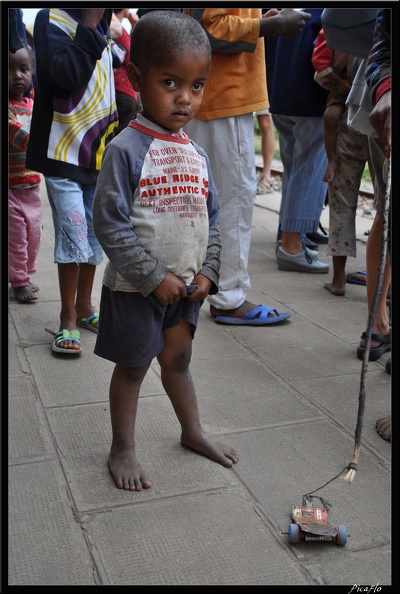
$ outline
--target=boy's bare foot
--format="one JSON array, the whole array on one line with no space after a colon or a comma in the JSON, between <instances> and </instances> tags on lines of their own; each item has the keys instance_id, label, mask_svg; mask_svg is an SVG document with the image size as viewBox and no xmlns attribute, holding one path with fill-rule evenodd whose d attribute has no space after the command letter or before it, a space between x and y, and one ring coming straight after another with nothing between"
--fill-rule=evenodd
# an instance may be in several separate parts
<instances>
[{"instance_id":1,"label":"boy's bare foot","mask_svg":"<svg viewBox=\"0 0 400 594\"><path fill-rule=\"evenodd\" d=\"M14 296L18 302L23 303L30 302L38 299L30 285L27 286L17 287L14 288Z\"/></svg>"},{"instance_id":2,"label":"boy's bare foot","mask_svg":"<svg viewBox=\"0 0 400 594\"><path fill-rule=\"evenodd\" d=\"M383 439L391 442L391 415L388 415L388 416L380 418L376 421L376 429L380 437L384 438Z\"/></svg>"},{"instance_id":3,"label":"boy's bare foot","mask_svg":"<svg viewBox=\"0 0 400 594\"><path fill-rule=\"evenodd\" d=\"M232 447L217 440L212 436L210 434L202 433L194 435L195 434L182 433L181 438L181 444L186 447L195 451L228 468L232 467L232 465L238 462L239 458L238 452Z\"/></svg>"},{"instance_id":4,"label":"boy's bare foot","mask_svg":"<svg viewBox=\"0 0 400 594\"><path fill-rule=\"evenodd\" d=\"M120 489L139 491L151 488L151 482L147 480L142 467L139 462L135 454L132 450L122 450L115 453L110 452L108 460L108 467L116 485Z\"/></svg>"},{"instance_id":5,"label":"boy's bare foot","mask_svg":"<svg viewBox=\"0 0 400 594\"><path fill-rule=\"evenodd\" d=\"M31 289L33 293L39 292L39 286L35 284L30 281L29 282L29 286Z\"/></svg>"},{"instance_id":6,"label":"boy's bare foot","mask_svg":"<svg viewBox=\"0 0 400 594\"><path fill-rule=\"evenodd\" d=\"M342 285L336 284L332 283L328 283L324 284L324 288L328 290L331 293L336 296L344 296L345 294L345 289Z\"/></svg>"}]
</instances>

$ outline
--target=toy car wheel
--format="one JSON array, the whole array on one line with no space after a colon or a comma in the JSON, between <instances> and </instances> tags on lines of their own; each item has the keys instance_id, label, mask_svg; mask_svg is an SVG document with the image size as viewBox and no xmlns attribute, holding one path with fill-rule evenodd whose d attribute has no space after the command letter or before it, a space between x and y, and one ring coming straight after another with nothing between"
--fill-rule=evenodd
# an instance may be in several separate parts
<instances>
[{"instance_id":1,"label":"toy car wheel","mask_svg":"<svg viewBox=\"0 0 400 594\"><path fill-rule=\"evenodd\" d=\"M336 544L342 546L346 545L347 539L347 531L344 525L338 525L337 527L337 531Z\"/></svg>"},{"instance_id":2,"label":"toy car wheel","mask_svg":"<svg viewBox=\"0 0 400 594\"><path fill-rule=\"evenodd\" d=\"M300 529L298 525L293 523L289 525L288 538L288 542L291 543L298 543L300 540Z\"/></svg>"}]
</instances>

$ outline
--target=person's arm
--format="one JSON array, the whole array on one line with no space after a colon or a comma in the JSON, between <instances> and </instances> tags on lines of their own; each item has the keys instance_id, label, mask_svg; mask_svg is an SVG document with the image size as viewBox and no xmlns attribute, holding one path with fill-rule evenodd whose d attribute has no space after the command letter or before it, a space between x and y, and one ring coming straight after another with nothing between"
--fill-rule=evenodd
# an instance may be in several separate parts
<instances>
[{"instance_id":1,"label":"person's arm","mask_svg":"<svg viewBox=\"0 0 400 594\"><path fill-rule=\"evenodd\" d=\"M212 285L209 291L211 295L218 292L220 261L221 243L219 223L220 213L217 191L212 178L211 168L208 157L201 149L197 148L198 151L205 156L207 164L209 184L207 202L207 207L209 222L209 236L206 256L202 267L198 274L205 276L211 281ZM193 142L194 147L198 145Z\"/></svg>"},{"instance_id":2,"label":"person's arm","mask_svg":"<svg viewBox=\"0 0 400 594\"><path fill-rule=\"evenodd\" d=\"M325 89L330 90L334 87L343 95L346 96L350 90L351 86L349 81L341 75L347 64L347 54L333 50L327 46L323 30L322 28L317 37L311 60L314 68L316 72L314 78L317 83Z\"/></svg>"},{"instance_id":3,"label":"person's arm","mask_svg":"<svg viewBox=\"0 0 400 594\"><path fill-rule=\"evenodd\" d=\"M270 36L280 36L293 38L297 36L304 26L307 20L311 19L311 15L308 13L303 11L290 8L284 8L280 10L272 9L265 14L260 22L260 37Z\"/></svg>"},{"instance_id":4,"label":"person's arm","mask_svg":"<svg viewBox=\"0 0 400 594\"><path fill-rule=\"evenodd\" d=\"M374 107L370 114L369 118L371 123L378 135L384 142L385 151L389 151L391 144L391 35L390 31L391 19L391 9L378 9L373 44L367 60L366 77L367 83L371 91L371 99Z\"/></svg>"},{"instance_id":5,"label":"person's arm","mask_svg":"<svg viewBox=\"0 0 400 594\"><path fill-rule=\"evenodd\" d=\"M123 278L130 282L146 297L161 283L168 273L168 268L164 263L152 257L145 245L137 235L132 227L131 214L135 190L139 182L139 173L135 176L135 170L138 166L137 159L135 163L133 155L141 154L141 145L132 144L128 150L124 150L116 143L111 142L105 150L102 164L97 181L93 204L93 221L95 234L107 257ZM135 143L141 142L139 137Z\"/></svg>"},{"instance_id":6,"label":"person's arm","mask_svg":"<svg viewBox=\"0 0 400 594\"><path fill-rule=\"evenodd\" d=\"M76 34L73 38L59 27L49 22L46 9L39 12L35 20L34 37L36 58L49 73L56 84L60 87L72 93L80 90L86 86L89 81L96 66L96 62L101 59L102 54L108 43L107 39L96 30L97 26L105 9L82 9L82 21L77 25Z\"/></svg>"},{"instance_id":7,"label":"person's arm","mask_svg":"<svg viewBox=\"0 0 400 594\"><path fill-rule=\"evenodd\" d=\"M122 35L123 26L121 22L115 14L114 12L112 15L110 26L110 30L112 39L116 39Z\"/></svg>"},{"instance_id":8,"label":"person's arm","mask_svg":"<svg viewBox=\"0 0 400 594\"><path fill-rule=\"evenodd\" d=\"M258 15L250 17L232 14L232 9L213 8L209 9L191 9L186 11L201 23L209 39L213 51L227 53L254 52L259 38L269 35L278 36L295 37L300 31L306 21L312 17L307 13L288 8L278 11L274 9L262 16L261 9L257 9Z\"/></svg>"},{"instance_id":9,"label":"person's arm","mask_svg":"<svg viewBox=\"0 0 400 594\"><path fill-rule=\"evenodd\" d=\"M27 147L29 139L29 130L23 127L21 123L17 118L11 105L9 105L8 113L9 135L9 146L21 152L26 152Z\"/></svg>"}]
</instances>

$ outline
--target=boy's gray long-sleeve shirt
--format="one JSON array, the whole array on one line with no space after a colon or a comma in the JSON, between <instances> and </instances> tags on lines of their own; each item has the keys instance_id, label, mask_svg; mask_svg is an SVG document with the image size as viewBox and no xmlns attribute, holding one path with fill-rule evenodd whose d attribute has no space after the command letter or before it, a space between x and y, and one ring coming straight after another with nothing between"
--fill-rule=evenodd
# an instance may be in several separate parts
<instances>
[{"instance_id":1,"label":"boy's gray long-sleeve shirt","mask_svg":"<svg viewBox=\"0 0 400 594\"><path fill-rule=\"evenodd\" d=\"M219 204L208 158L203 150L185 136L177 134L173 136L139 115L138 122L133 122L116 137L105 150L103 162L97 183L93 206L94 231L109 260L104 273L103 283L112 290L137 291L146 297L159 285L169 271L175 274L186 284L190 284L195 274L201 273L212 281L211 295L218 291L221 246L219 227Z\"/></svg>"}]
</instances>

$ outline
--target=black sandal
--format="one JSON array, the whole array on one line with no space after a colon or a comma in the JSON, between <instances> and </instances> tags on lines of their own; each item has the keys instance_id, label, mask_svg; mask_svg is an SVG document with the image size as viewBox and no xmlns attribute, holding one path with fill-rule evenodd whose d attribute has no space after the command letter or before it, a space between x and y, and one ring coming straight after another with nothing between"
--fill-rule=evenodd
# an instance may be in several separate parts
<instances>
[{"instance_id":1,"label":"black sandal","mask_svg":"<svg viewBox=\"0 0 400 594\"><path fill-rule=\"evenodd\" d=\"M386 334L371 334L371 341L380 342L381 344L374 348L370 348L368 361L376 361L386 352L391 350L391 330ZM357 348L357 355L358 359L362 360L364 356L365 347L360 345ZM366 339L366 334L364 331L361 336L361 339Z\"/></svg>"}]
</instances>

